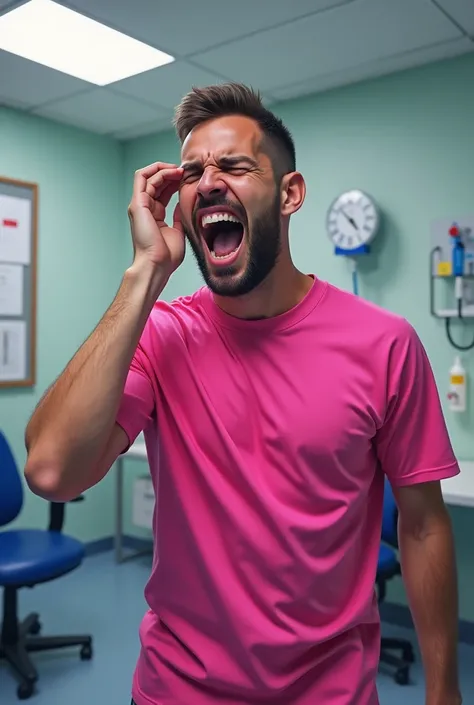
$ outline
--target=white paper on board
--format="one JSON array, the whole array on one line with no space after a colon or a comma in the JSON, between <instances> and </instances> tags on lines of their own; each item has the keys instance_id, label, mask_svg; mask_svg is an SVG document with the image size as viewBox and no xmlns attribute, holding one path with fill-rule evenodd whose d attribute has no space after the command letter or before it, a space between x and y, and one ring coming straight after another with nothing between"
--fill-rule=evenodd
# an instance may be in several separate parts
<instances>
[{"instance_id":1,"label":"white paper on board","mask_svg":"<svg viewBox=\"0 0 474 705\"><path fill-rule=\"evenodd\" d=\"M14 264L0 264L0 316L21 316L23 313L23 286L24 288L23 266Z\"/></svg>"},{"instance_id":2,"label":"white paper on board","mask_svg":"<svg viewBox=\"0 0 474 705\"><path fill-rule=\"evenodd\" d=\"M29 199L0 195L0 262L16 263L25 265L29 265L31 260L31 249L30 245L31 225L31 202Z\"/></svg>"},{"instance_id":3,"label":"white paper on board","mask_svg":"<svg viewBox=\"0 0 474 705\"><path fill-rule=\"evenodd\" d=\"M0 381L23 381L26 377L26 363L27 359L26 342L26 325L25 321L0 321Z\"/></svg>"}]
</instances>

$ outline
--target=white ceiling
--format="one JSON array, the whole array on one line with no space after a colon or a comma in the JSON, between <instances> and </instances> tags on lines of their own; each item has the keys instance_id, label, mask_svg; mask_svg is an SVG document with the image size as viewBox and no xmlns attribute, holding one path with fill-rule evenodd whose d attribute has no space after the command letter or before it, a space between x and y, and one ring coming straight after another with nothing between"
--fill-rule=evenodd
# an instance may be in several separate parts
<instances>
[{"instance_id":1,"label":"white ceiling","mask_svg":"<svg viewBox=\"0 0 474 705\"><path fill-rule=\"evenodd\" d=\"M174 107L191 87L229 80L243 81L259 89L268 103L316 92L474 51L474 0L241 0L227 4L221 0L178 0L170 2L151 0L59 0L62 4L175 56L175 62L137 76L100 88L0 50L0 104L15 107L45 117L123 139L127 139L169 128ZM23 0L0 0L0 15L21 4Z\"/></svg>"}]
</instances>

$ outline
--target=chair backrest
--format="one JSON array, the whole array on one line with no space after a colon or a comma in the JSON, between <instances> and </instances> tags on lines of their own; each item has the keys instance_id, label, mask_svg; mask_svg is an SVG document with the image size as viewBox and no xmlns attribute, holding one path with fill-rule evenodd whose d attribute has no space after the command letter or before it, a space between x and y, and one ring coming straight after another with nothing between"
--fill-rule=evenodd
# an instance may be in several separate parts
<instances>
[{"instance_id":1,"label":"chair backrest","mask_svg":"<svg viewBox=\"0 0 474 705\"><path fill-rule=\"evenodd\" d=\"M398 510L390 483L385 478L384 491L382 527L382 541L394 547L398 547L397 524Z\"/></svg>"},{"instance_id":2,"label":"chair backrest","mask_svg":"<svg viewBox=\"0 0 474 705\"><path fill-rule=\"evenodd\" d=\"M0 526L4 526L14 520L20 512L23 504L23 490L22 481L13 454L5 437L0 430Z\"/></svg>"}]
</instances>

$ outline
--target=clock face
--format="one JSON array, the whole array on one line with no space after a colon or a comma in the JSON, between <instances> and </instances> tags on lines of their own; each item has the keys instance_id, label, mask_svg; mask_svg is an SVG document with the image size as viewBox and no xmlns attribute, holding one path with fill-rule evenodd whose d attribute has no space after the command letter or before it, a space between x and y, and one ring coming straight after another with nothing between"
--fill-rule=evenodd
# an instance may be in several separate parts
<instances>
[{"instance_id":1,"label":"clock face","mask_svg":"<svg viewBox=\"0 0 474 705\"><path fill-rule=\"evenodd\" d=\"M366 194L359 190L351 190L338 197L329 208L326 225L328 234L335 246L344 250L354 250L370 242L376 234L379 224L379 216L377 208L373 200Z\"/></svg>"}]
</instances>

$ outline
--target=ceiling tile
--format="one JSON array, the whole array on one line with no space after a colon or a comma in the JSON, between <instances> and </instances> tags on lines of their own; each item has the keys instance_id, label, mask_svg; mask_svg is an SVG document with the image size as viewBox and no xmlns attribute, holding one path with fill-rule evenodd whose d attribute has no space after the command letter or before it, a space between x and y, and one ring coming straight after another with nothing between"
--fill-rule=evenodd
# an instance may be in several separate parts
<instances>
[{"instance_id":1,"label":"ceiling tile","mask_svg":"<svg viewBox=\"0 0 474 705\"><path fill-rule=\"evenodd\" d=\"M472 36L474 36L474 4L473 0L436 0L438 5L441 7Z\"/></svg>"},{"instance_id":2,"label":"ceiling tile","mask_svg":"<svg viewBox=\"0 0 474 705\"><path fill-rule=\"evenodd\" d=\"M2 15L4 11L8 10L13 9L13 7L23 4L26 0L0 0L0 12Z\"/></svg>"},{"instance_id":3,"label":"ceiling tile","mask_svg":"<svg viewBox=\"0 0 474 705\"><path fill-rule=\"evenodd\" d=\"M76 96L55 102L32 112L37 115L56 120L101 133L109 133L113 131L125 130L134 125L161 119L166 115L165 111L147 105L128 97L117 95L107 89L102 88L91 90Z\"/></svg>"},{"instance_id":4,"label":"ceiling tile","mask_svg":"<svg viewBox=\"0 0 474 705\"><path fill-rule=\"evenodd\" d=\"M445 43L403 54L385 58L374 63L364 64L352 67L344 71L317 76L305 82L291 84L273 91L273 95L280 100L286 100L362 81L430 63L436 61L453 57L474 51L474 44L466 38Z\"/></svg>"},{"instance_id":5,"label":"ceiling tile","mask_svg":"<svg viewBox=\"0 0 474 705\"><path fill-rule=\"evenodd\" d=\"M108 0L60 0L62 4L72 7L113 27L167 52L182 57L271 26L277 25L302 16L323 11L342 4L351 3L356 0L270 0L243 0L233 3L222 3L222 0L207 0L203 4L192 0L181 0L177 2L158 2L154 0L119 0L115 2Z\"/></svg>"},{"instance_id":6,"label":"ceiling tile","mask_svg":"<svg viewBox=\"0 0 474 705\"><path fill-rule=\"evenodd\" d=\"M201 5L192 0L183 0L179 3L161 3L154 0L58 0L63 4L180 57L194 55L187 60L180 59L163 67L99 89L88 83L0 50L0 104L33 111L37 114L125 140L171 128L173 108L193 85L207 85L227 80L241 80L261 89L266 104L386 74L466 52L474 47L456 26L456 22L474 37L474 0L292 0L242 0L228 5L223 12L221 0L206 0ZM1 14L26 0L0 0Z\"/></svg>"},{"instance_id":7,"label":"ceiling tile","mask_svg":"<svg viewBox=\"0 0 474 705\"><path fill-rule=\"evenodd\" d=\"M90 89L91 84L76 78L71 77L61 72L51 69L8 52L0 51L0 93L5 100L12 104L20 102L27 108L40 105Z\"/></svg>"},{"instance_id":8,"label":"ceiling tile","mask_svg":"<svg viewBox=\"0 0 474 705\"><path fill-rule=\"evenodd\" d=\"M221 82L223 79L208 71L182 61L178 61L113 84L111 88L115 91L161 106L169 108L174 108L185 94L194 86L203 86Z\"/></svg>"},{"instance_id":9,"label":"ceiling tile","mask_svg":"<svg viewBox=\"0 0 474 705\"><path fill-rule=\"evenodd\" d=\"M266 31L195 56L192 60L208 69L218 66L221 73L250 84L264 91L270 91L293 82L307 80L315 76L343 70L355 64L362 64L462 36L460 32L435 5L423 0L358 0L336 10L300 20L284 27ZM283 58L280 48L280 61L277 52L280 47L295 47L293 51L286 51Z\"/></svg>"}]
</instances>

